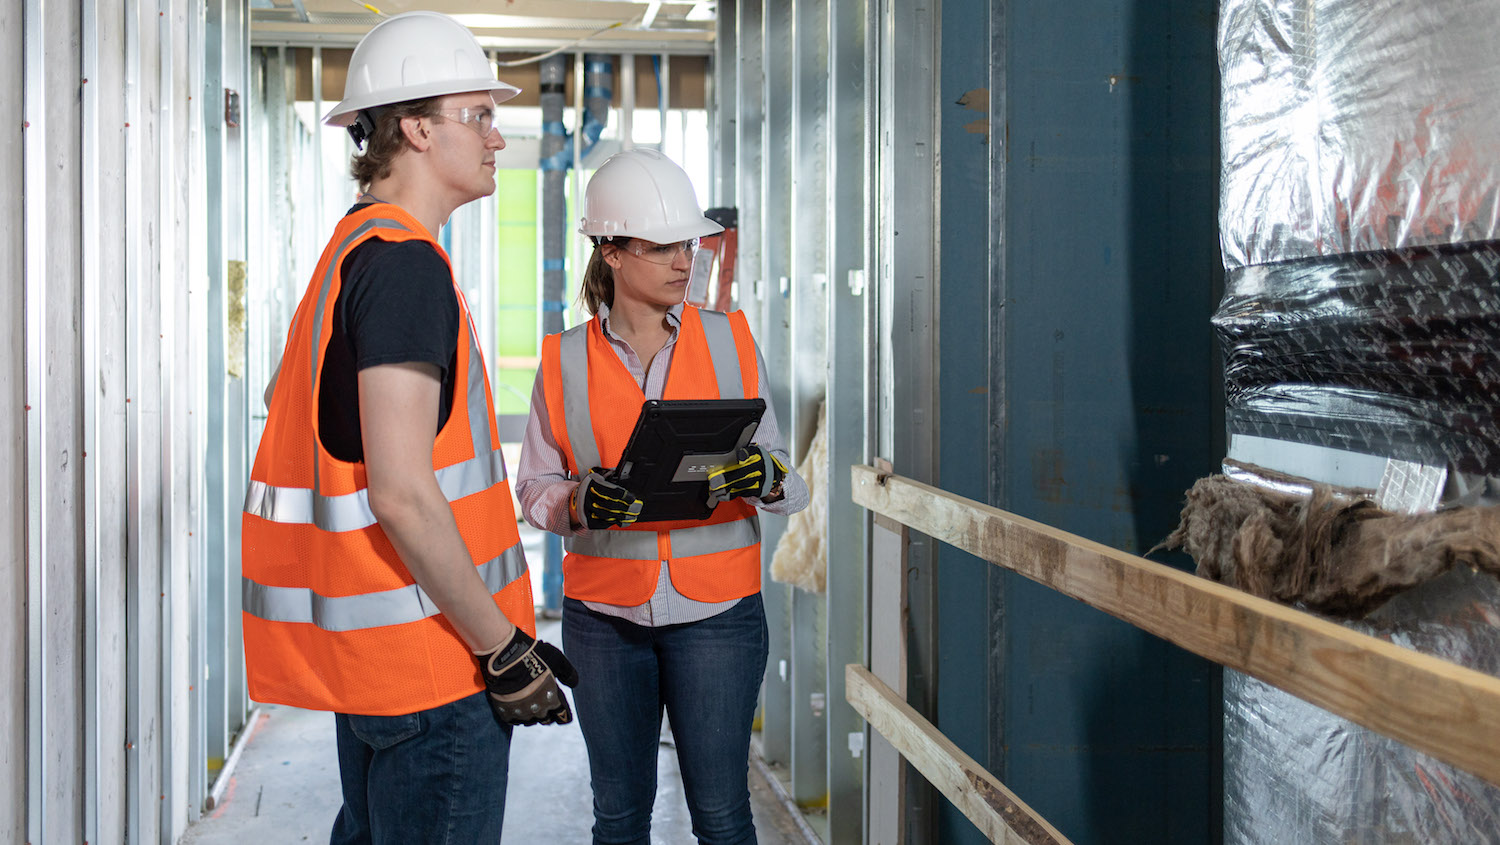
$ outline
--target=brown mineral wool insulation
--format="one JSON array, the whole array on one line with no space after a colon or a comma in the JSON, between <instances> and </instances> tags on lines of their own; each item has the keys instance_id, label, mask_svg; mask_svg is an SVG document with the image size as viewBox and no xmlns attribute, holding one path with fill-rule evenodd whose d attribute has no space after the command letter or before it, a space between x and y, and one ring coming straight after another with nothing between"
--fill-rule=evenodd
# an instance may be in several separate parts
<instances>
[{"instance_id":1,"label":"brown mineral wool insulation","mask_svg":"<svg viewBox=\"0 0 1500 845\"><path fill-rule=\"evenodd\" d=\"M1366 499L1347 500L1335 497L1330 488L1319 485L1305 498L1214 475L1198 481L1188 492L1179 527L1156 548L1183 548L1196 560L1198 575L1235 586L1255 595L1333 615L1358 619L1381 605L1392 596L1461 565L1500 577L1500 507L1472 507L1407 516L1385 512Z\"/></svg>"},{"instance_id":2,"label":"brown mineral wool insulation","mask_svg":"<svg viewBox=\"0 0 1500 845\"><path fill-rule=\"evenodd\" d=\"M828 476L826 401L820 405L816 433L797 471L809 486L810 499L808 507L792 515L772 558L770 574L773 579L813 593L823 593L826 587L827 564L825 527L827 514Z\"/></svg>"}]
</instances>

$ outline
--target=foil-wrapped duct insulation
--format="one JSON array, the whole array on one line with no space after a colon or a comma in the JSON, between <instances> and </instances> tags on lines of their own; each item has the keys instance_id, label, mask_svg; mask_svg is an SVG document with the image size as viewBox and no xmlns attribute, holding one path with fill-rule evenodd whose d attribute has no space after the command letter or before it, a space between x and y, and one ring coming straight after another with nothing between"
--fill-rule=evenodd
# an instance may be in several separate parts
<instances>
[{"instance_id":1,"label":"foil-wrapped duct insulation","mask_svg":"<svg viewBox=\"0 0 1500 845\"><path fill-rule=\"evenodd\" d=\"M1495 22L1500 13L1498 0L1222 0L1219 30L1222 106L1221 244L1226 268L1321 256L1500 239L1500 61L1496 61Z\"/></svg>"},{"instance_id":2,"label":"foil-wrapped duct insulation","mask_svg":"<svg viewBox=\"0 0 1500 845\"><path fill-rule=\"evenodd\" d=\"M1226 670L1224 678L1224 842L1230 845L1307 845L1358 843L1389 845L1474 845L1500 842L1500 788L1241 673ZM1395 598L1366 619L1348 627L1481 671L1500 674L1500 581L1461 568Z\"/></svg>"},{"instance_id":3,"label":"foil-wrapped duct insulation","mask_svg":"<svg viewBox=\"0 0 1500 845\"><path fill-rule=\"evenodd\" d=\"M1214 322L1226 359L1227 426L1231 432L1447 467L1482 480L1500 474L1500 99L1500 62L1494 39L1500 0L1221 0L1219 35L1222 99L1221 238L1227 289ZM1500 789L1239 673L1225 672L1225 843L1500 843ZM1500 675L1500 583L1459 568L1397 597L1353 627L1485 672Z\"/></svg>"},{"instance_id":4,"label":"foil-wrapped duct insulation","mask_svg":"<svg viewBox=\"0 0 1500 845\"><path fill-rule=\"evenodd\" d=\"M1231 432L1453 467L1464 472L1500 475L1500 241L1309 259L1239 268L1226 274L1225 295L1212 320L1225 358L1226 416Z\"/></svg>"}]
</instances>

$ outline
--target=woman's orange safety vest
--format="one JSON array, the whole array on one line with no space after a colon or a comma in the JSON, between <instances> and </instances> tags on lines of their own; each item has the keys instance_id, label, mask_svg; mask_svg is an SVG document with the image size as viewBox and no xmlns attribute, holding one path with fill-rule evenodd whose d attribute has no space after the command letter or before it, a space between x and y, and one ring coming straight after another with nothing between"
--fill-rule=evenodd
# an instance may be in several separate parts
<instances>
[{"instance_id":1,"label":"woman's orange safety vest","mask_svg":"<svg viewBox=\"0 0 1500 845\"><path fill-rule=\"evenodd\" d=\"M707 520L654 522L594 531L565 539L564 592L568 597L623 606L641 605L654 594L662 562L668 562L671 582L681 595L703 602L720 602L760 591L760 528L755 508L740 498L719 504ZM572 476L578 477L596 467L615 467L623 452L646 396L606 339L598 316L586 323L544 338L541 367L550 425ZM663 399L756 398L759 374L755 345L742 312L724 314L684 305Z\"/></svg>"},{"instance_id":2,"label":"woman's orange safety vest","mask_svg":"<svg viewBox=\"0 0 1500 845\"><path fill-rule=\"evenodd\" d=\"M258 701L362 715L401 715L443 705L484 689L475 659L465 643L413 579L370 510L365 464L340 461L324 449L318 434L318 384L341 283L341 268L349 252L372 237L390 242L416 240L430 242L447 263L448 257L421 224L394 205L376 204L346 216L337 227L293 319L245 501L242 520L243 624L250 698ZM532 596L500 445L484 362L464 297L454 285L465 330L456 351L455 387L450 416L434 440L433 467L477 570L507 618L532 635L535 631Z\"/></svg>"}]
</instances>

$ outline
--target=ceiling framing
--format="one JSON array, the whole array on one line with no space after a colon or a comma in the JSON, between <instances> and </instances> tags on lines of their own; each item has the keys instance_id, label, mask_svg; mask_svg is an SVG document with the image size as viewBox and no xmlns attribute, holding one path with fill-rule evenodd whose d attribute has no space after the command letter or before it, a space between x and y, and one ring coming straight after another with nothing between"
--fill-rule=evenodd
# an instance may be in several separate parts
<instances>
[{"instance_id":1,"label":"ceiling framing","mask_svg":"<svg viewBox=\"0 0 1500 845\"><path fill-rule=\"evenodd\" d=\"M252 43L263 45L318 46L351 46L384 17L419 9L445 12L467 24L484 47L497 50L549 49L577 44L590 52L631 53L710 54L714 33L714 0L518 0L286 0L251 0Z\"/></svg>"}]
</instances>

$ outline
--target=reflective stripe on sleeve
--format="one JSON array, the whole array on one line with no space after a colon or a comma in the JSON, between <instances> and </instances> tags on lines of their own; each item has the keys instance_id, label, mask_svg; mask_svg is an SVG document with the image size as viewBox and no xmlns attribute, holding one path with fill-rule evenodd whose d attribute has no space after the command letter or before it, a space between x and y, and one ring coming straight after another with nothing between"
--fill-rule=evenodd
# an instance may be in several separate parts
<instances>
[{"instance_id":1,"label":"reflective stripe on sleeve","mask_svg":"<svg viewBox=\"0 0 1500 845\"><path fill-rule=\"evenodd\" d=\"M242 599L244 612L267 621L287 623L310 623L325 631L344 632L409 623L437 615L441 612L423 590L415 584L397 589L357 595L331 597L321 595L308 588L277 587L260 584L247 578L242 578ZM527 573L522 546L518 542L499 556L476 567L491 594L497 593Z\"/></svg>"}]
</instances>

